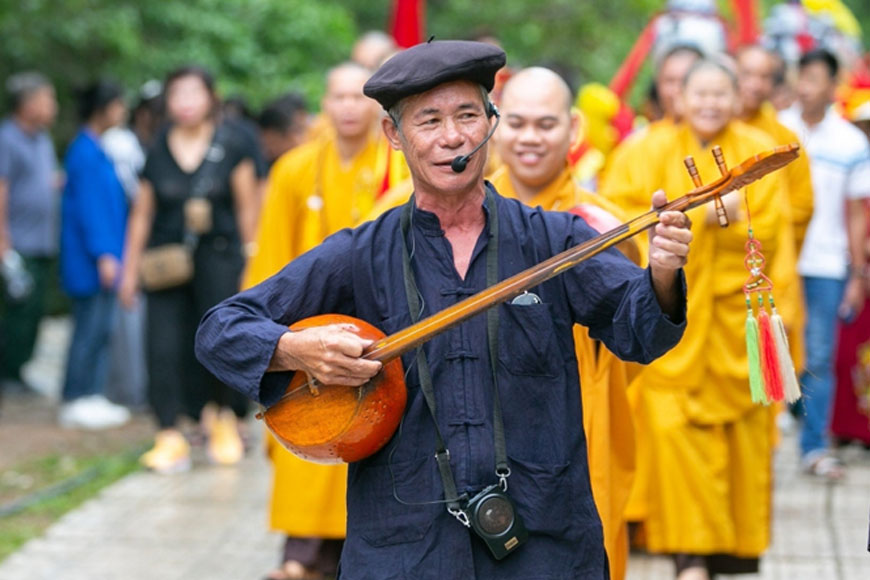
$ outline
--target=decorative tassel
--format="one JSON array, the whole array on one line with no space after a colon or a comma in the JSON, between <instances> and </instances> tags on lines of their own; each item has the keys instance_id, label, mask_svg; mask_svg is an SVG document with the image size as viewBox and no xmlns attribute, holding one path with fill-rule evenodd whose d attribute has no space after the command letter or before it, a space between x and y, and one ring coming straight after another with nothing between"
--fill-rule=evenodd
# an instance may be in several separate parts
<instances>
[{"instance_id":1,"label":"decorative tassel","mask_svg":"<svg viewBox=\"0 0 870 580\"><path fill-rule=\"evenodd\" d=\"M787 335L783 321L771 299L771 307L772 311L771 322L776 342L776 347L783 379L785 402L792 403L796 401L801 397L801 393L790 352Z\"/></svg>"},{"instance_id":2,"label":"decorative tassel","mask_svg":"<svg viewBox=\"0 0 870 580\"><path fill-rule=\"evenodd\" d=\"M761 363L767 397L769 401L782 401L784 397L783 388L783 382L775 339L772 331L770 317L762 305L759 309L758 319L760 339Z\"/></svg>"},{"instance_id":3,"label":"decorative tassel","mask_svg":"<svg viewBox=\"0 0 870 580\"><path fill-rule=\"evenodd\" d=\"M748 358L750 390L753 403L768 404L769 402L765 394L764 383L761 368L759 346L759 326L754 316L750 301L747 299L746 337Z\"/></svg>"}]
</instances>

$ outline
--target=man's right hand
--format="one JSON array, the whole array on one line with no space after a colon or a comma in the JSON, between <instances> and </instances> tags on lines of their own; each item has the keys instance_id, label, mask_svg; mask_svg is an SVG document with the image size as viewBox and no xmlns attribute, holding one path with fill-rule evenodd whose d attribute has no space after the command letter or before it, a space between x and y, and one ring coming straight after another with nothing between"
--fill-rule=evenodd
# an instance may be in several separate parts
<instances>
[{"instance_id":1,"label":"man's right hand","mask_svg":"<svg viewBox=\"0 0 870 580\"><path fill-rule=\"evenodd\" d=\"M381 370L382 363L361 358L364 351L374 341L362 338L351 331L357 328L351 324L336 324L288 332L281 336L267 370L272 371L295 370L306 372L323 384L357 386L364 384Z\"/></svg>"}]
</instances>

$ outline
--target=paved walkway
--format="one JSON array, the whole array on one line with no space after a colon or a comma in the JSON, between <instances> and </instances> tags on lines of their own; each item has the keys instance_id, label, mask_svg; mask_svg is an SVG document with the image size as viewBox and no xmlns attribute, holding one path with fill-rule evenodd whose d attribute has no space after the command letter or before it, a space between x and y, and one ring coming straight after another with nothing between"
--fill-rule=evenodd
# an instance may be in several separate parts
<instances>
[{"instance_id":1,"label":"paved walkway","mask_svg":"<svg viewBox=\"0 0 870 580\"><path fill-rule=\"evenodd\" d=\"M237 468L211 467L199 456L191 473L167 477L141 472L126 477L53 525L42 538L34 539L0 565L0 580L257 580L276 563L281 538L267 532L265 508L269 483L269 467L263 455L255 451ZM867 551L870 498L870 453L858 448L844 449L843 456L849 467L848 477L842 484L828 485L797 473L794 437L786 437L776 457L774 543L762 563L760 578L780 580L870 580L870 555ZM629 580L666 580L674 577L671 562L659 557L636 555L630 560Z\"/></svg>"}]
</instances>

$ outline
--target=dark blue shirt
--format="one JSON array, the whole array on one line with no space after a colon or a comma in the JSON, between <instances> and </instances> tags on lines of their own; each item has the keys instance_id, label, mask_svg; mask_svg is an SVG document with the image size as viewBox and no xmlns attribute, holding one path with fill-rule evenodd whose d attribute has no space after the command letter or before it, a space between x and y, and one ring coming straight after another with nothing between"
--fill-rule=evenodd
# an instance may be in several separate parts
<instances>
[{"instance_id":1,"label":"dark blue shirt","mask_svg":"<svg viewBox=\"0 0 870 580\"><path fill-rule=\"evenodd\" d=\"M127 202L123 188L112 162L102 149L96 137L87 130L81 130L69 146L65 159L67 178L62 200L61 249L61 279L65 292L74 297L92 296L101 290L97 267L98 258L103 255L111 255L120 260L122 256L127 216Z\"/></svg>"},{"instance_id":2,"label":"dark blue shirt","mask_svg":"<svg viewBox=\"0 0 870 580\"><path fill-rule=\"evenodd\" d=\"M543 303L525 306L505 304L499 307L498 378L510 467L509 492L531 535L528 542L502 561L493 560L484 545L446 511L444 504L424 504L444 497L434 457L435 441L432 419L423 399L416 368L407 375L408 401L402 427L382 451L349 467L347 538L342 556L341 579L361 579L568 579L608 577L601 525L590 489L572 325L579 322L623 359L649 363L680 341L686 318L675 324L663 314L652 290L650 273L633 265L616 250L610 250L535 288ZM342 230L262 284L224 302L206 314L198 332L196 348L201 361L224 382L268 405L283 393L291 373L264 373L278 340L290 323L315 314L333 312L360 317L390 334L411 324L403 282L400 210L394 210L354 230ZM436 395L438 424L447 441L457 488L472 494L495 482L492 417L492 374L488 352L485 316L477 316L432 339L425 345ZM464 281L455 270L451 248L434 214L415 209L409 239L414 270L427 316L485 288L489 224L479 238ZM547 212L496 196L500 233L498 260L501 280L598 234L580 218L566 213ZM413 352L402 358L406 369L413 361Z\"/></svg>"}]
</instances>

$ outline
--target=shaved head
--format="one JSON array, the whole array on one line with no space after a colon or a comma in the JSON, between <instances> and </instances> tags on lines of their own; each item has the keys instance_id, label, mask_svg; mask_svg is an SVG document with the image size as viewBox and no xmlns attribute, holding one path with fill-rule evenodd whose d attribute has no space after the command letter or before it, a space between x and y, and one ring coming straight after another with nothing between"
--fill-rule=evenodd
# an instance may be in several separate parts
<instances>
[{"instance_id":1,"label":"shaved head","mask_svg":"<svg viewBox=\"0 0 870 580\"><path fill-rule=\"evenodd\" d=\"M517 193L524 201L529 202L533 196L558 178L567 167L567 156L572 142L576 138L580 122L571 110L573 99L570 87L556 72L545 68L533 67L518 72L504 85L500 106L504 122L497 136L497 145L501 158L508 167L511 180Z\"/></svg>"},{"instance_id":2,"label":"shaved head","mask_svg":"<svg viewBox=\"0 0 870 580\"><path fill-rule=\"evenodd\" d=\"M381 31L368 31L357 40L352 50L352 60L357 63L363 66L373 70L379 67L385 58L397 50L395 42L390 36Z\"/></svg>"},{"instance_id":3,"label":"shaved head","mask_svg":"<svg viewBox=\"0 0 870 580\"><path fill-rule=\"evenodd\" d=\"M563 110L570 115L570 111L573 103L573 97L571 89L562 77L550 69L539 67L529 67L513 75L505 84L502 93L502 106L508 104L511 99L520 99L524 101L535 98L535 94L541 99L551 100L560 103Z\"/></svg>"},{"instance_id":4,"label":"shaved head","mask_svg":"<svg viewBox=\"0 0 870 580\"><path fill-rule=\"evenodd\" d=\"M377 103L363 94L363 86L370 76L370 70L356 63L347 62L330 69L326 78L326 90L322 103L322 109L333 125L340 139L362 139L371 129L379 117L379 111Z\"/></svg>"}]
</instances>

